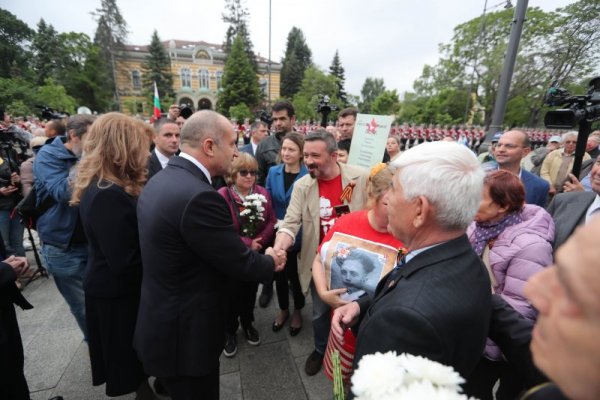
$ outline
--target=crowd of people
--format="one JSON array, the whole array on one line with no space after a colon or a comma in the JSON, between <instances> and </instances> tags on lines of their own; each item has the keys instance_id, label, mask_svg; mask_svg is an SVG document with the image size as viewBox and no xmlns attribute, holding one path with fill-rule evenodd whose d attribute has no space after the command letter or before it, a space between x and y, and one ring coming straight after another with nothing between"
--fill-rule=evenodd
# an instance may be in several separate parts
<instances>
[{"instance_id":1,"label":"crowd of people","mask_svg":"<svg viewBox=\"0 0 600 400\"><path fill-rule=\"evenodd\" d=\"M595 399L600 392L600 352L595 340L600 331L600 277L596 272L599 252L595 237L600 228L600 166L600 130L590 134L579 177L572 174L577 132L555 134L513 129L495 135L487 154L475 155L484 135L477 129L393 126L382 154L382 162L367 170L347 163L358 111L353 108L341 110L336 124L323 129L297 122L293 105L283 100L272 105L272 125L260 120L240 125L211 110L200 111L183 120L176 105L152 125L116 112L100 116L80 115L36 125L30 134L18 133L18 140L29 140L35 155L19 166L19 154L4 153L0 162L0 305L0 399L30 399L23 371L23 350L13 304L31 308L14 283L29 272L23 244L23 225L10 214L26 190L34 190L38 204L46 207L36 223L43 261L78 324L89 347L92 385L104 385L108 397L135 392L138 399L155 399L158 393L175 399L219 399L219 358L237 356L239 330L249 345L260 346L261 334L254 325L254 306L267 307L276 287L279 310L273 317L272 330L279 333L289 321L288 334L294 338L303 328L302 312L310 292L314 349L305 361L304 372L310 376L322 370L333 380L333 353L338 350L347 391L353 371L365 355L393 350L423 356L453 367L465 378L464 393L482 399ZM156 376L152 389L147 377Z\"/></svg>"}]
</instances>

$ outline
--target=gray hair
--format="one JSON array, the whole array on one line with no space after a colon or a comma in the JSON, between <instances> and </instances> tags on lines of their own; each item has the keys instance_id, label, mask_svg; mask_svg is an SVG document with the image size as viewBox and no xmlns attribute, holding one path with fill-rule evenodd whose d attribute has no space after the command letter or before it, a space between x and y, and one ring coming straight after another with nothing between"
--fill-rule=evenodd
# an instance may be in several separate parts
<instances>
[{"instance_id":1,"label":"gray hair","mask_svg":"<svg viewBox=\"0 0 600 400\"><path fill-rule=\"evenodd\" d=\"M568 138L573 138L577 139L578 135L578 132L576 131L569 131L565 133L564 133L561 138L561 142L564 143L567 139Z\"/></svg>"},{"instance_id":2,"label":"gray hair","mask_svg":"<svg viewBox=\"0 0 600 400\"><path fill-rule=\"evenodd\" d=\"M334 136L330 133L324 129L320 128L319 129L306 135L304 140L305 142L322 141L326 144L328 154L331 154L337 151L337 144Z\"/></svg>"},{"instance_id":3,"label":"gray hair","mask_svg":"<svg viewBox=\"0 0 600 400\"><path fill-rule=\"evenodd\" d=\"M436 221L441 228L447 230L465 230L473 220L480 204L483 186L484 172L475 155L466 146L453 142L436 141L422 144L404 152L391 164L399 169L398 180L402 187L405 198L411 200L419 196L424 196L433 204L436 210Z\"/></svg>"},{"instance_id":4,"label":"gray hair","mask_svg":"<svg viewBox=\"0 0 600 400\"><path fill-rule=\"evenodd\" d=\"M225 130L223 124L229 124L229 121L223 116L215 111L207 110L202 110L195 113L187 119L181 130L181 145L185 144L193 148L198 148L205 139L210 138L214 139L218 144Z\"/></svg>"},{"instance_id":5,"label":"gray hair","mask_svg":"<svg viewBox=\"0 0 600 400\"><path fill-rule=\"evenodd\" d=\"M81 138L87 131L89 127L96 119L96 117L91 115L78 114L68 118L66 126L67 135L70 141L70 134L74 133L76 137Z\"/></svg>"}]
</instances>

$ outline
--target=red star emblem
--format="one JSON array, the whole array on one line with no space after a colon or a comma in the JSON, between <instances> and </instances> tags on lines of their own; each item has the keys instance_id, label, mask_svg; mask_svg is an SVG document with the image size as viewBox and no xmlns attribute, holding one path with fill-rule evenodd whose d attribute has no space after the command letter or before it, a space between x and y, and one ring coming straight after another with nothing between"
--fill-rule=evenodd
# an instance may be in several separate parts
<instances>
[{"instance_id":1,"label":"red star emblem","mask_svg":"<svg viewBox=\"0 0 600 400\"><path fill-rule=\"evenodd\" d=\"M378 126L374 118L373 118L369 124L367 126L367 133L374 134L375 134L378 127Z\"/></svg>"}]
</instances>

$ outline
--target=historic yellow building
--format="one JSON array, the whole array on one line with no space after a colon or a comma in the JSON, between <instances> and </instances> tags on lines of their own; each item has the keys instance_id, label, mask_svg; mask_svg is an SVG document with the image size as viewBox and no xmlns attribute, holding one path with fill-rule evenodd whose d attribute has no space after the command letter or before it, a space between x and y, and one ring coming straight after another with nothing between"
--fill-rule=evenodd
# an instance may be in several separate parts
<instances>
[{"instance_id":1,"label":"historic yellow building","mask_svg":"<svg viewBox=\"0 0 600 400\"><path fill-rule=\"evenodd\" d=\"M194 110L205 109L215 109L221 84L226 56L221 45L199 42L176 40L162 42L171 60L171 68L173 76L173 88L176 94L176 104L186 104ZM153 110L142 95L142 77L143 71L142 64L148 55L148 46L127 45L124 53L117 58L116 64L117 83L121 108L125 113L150 115ZM271 62L271 76L269 85L268 60L257 54L259 70L258 79L266 100L270 97L272 101L279 98L281 64Z\"/></svg>"}]
</instances>

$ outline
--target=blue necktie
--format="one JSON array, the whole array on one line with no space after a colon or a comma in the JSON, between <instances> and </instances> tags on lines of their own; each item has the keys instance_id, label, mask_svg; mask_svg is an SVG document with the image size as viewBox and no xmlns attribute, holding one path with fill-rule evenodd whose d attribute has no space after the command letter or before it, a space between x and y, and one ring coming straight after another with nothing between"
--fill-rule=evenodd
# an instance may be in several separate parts
<instances>
[{"instance_id":1,"label":"blue necktie","mask_svg":"<svg viewBox=\"0 0 600 400\"><path fill-rule=\"evenodd\" d=\"M392 270L388 276L386 282L385 287L388 287L394 284L401 270L404 266L406 263L405 258L406 260L406 255L399 257L399 258L396 265Z\"/></svg>"}]
</instances>

